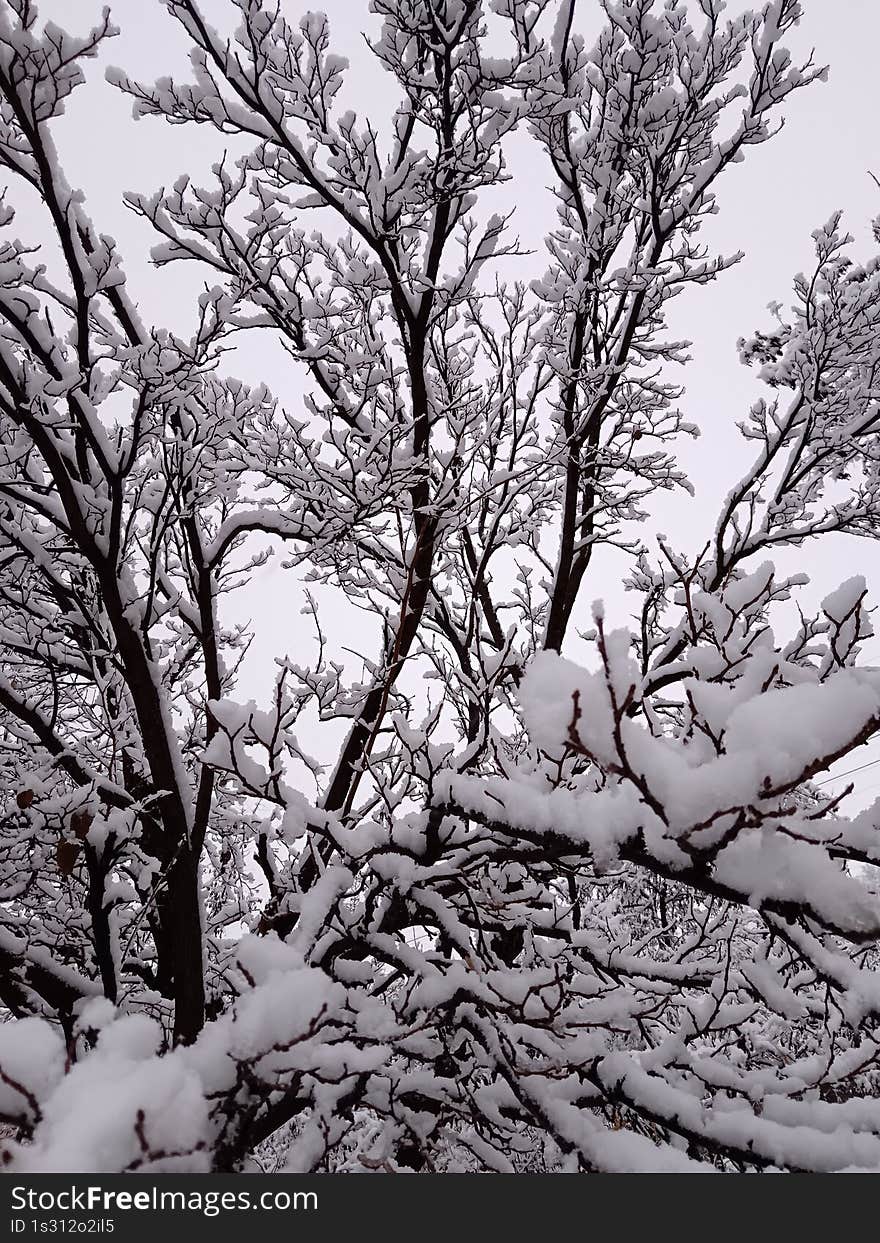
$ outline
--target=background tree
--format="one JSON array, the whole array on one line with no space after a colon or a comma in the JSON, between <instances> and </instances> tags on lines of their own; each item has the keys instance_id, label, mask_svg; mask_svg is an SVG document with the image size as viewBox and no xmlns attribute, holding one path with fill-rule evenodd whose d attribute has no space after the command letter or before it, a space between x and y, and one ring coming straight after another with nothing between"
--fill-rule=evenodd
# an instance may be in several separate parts
<instances>
[{"instance_id":1,"label":"background tree","mask_svg":"<svg viewBox=\"0 0 880 1243\"><path fill-rule=\"evenodd\" d=\"M815 271L796 280L794 309L740 347L770 391L740 426L757 451L753 467L728 495L699 555L643 547L639 525L656 491L689 486L673 454L683 423L672 373L688 346L666 335L667 303L737 260L709 254L698 238L721 175L774 132L785 100L822 71L792 62L781 42L801 15L795 0L724 20L720 1L603 3L605 27L593 47L580 34L574 0L371 0L382 29L371 50L398 90L398 110L380 123L341 109L345 72L321 15L291 23L277 6L234 0L237 26L216 30L195 0L164 0L167 14L191 43L192 81L142 84L113 73L139 114L213 127L242 154L218 162L211 184L127 195L159 235L155 263L195 262L206 281L191 338L143 323L112 240L99 232L59 166L51 127L111 23L78 38L41 21L29 0L0 3L0 157L9 183L0 271L0 720L7 801L0 827L0 1114L18 1133L5 1155L15 1169L479 1169L878 1168L880 1108L875 1105L878 807L852 818L810 782L880 727L880 674L856 663L870 627L863 580L846 582L813 617L791 610L805 577L779 577L766 554L840 532L875 534L879 263L853 265L837 217L815 234ZM237 703L235 678L249 635L224 620L224 593L246 589L275 544L294 566L368 612L380 638L355 680L326 643L318 603L306 597L317 638L311 664L282 659L272 703ZM508 194L504 145L516 128L528 134L559 202L543 277L524 283L510 217L490 211ZM595 607L590 672L560 655L581 608L594 549L612 544L630 556L635 628L609 634ZM257 331L283 345L306 393L294 407L231 377L228 351ZM43 254L13 237L13 198L43 213Z\"/></svg>"}]
</instances>

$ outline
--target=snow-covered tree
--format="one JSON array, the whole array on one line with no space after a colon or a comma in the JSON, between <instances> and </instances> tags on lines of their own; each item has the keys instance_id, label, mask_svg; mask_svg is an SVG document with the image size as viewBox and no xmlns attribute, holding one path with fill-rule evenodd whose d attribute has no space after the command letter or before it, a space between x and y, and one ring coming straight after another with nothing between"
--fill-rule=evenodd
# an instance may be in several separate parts
<instances>
[{"instance_id":1,"label":"snow-covered tree","mask_svg":"<svg viewBox=\"0 0 880 1243\"><path fill-rule=\"evenodd\" d=\"M699 235L729 168L774 134L789 96L822 74L782 46L801 13L796 0L726 19L721 0L370 0L378 34L370 49L399 99L391 117L344 111L347 63L334 53L326 19L257 0L207 4L166 0L154 17L191 44L192 81L113 79L142 115L219 131L214 181L126 195L157 235L156 264L193 263L204 279L191 334L145 323L113 240L101 233L60 165L53 125L112 26L108 14L84 37L42 22L30 0L0 0L0 156L8 191L0 206L0 1004L0 1098L6 1167L18 1170L612 1170L880 1168L879 804L854 817L813 780L880 730L880 671L859 665L859 645L871 634L866 583L850 579L808 615L801 576L780 576L770 559L776 545L808 549L839 532L874 537L879 515L880 258L857 266L837 217L814 234L815 264L770 328L739 344L767 392L740 423L755 460L691 550L645 546L641 523L656 492L689 487L674 451L685 424L675 375L689 355L665 327L668 302L716 279L738 256L710 255ZM226 594L253 590L268 552L280 550L316 640L299 663L284 655L270 702L242 703L235 686L250 634L227 620ZM523 253L505 150L521 140L558 201L540 280L521 279ZM631 630L606 628L592 555L611 545L626 559L635 615ZM284 400L233 377L254 333L283 346ZM321 604L335 593L365 615L359 668L327 639ZM16 236L14 205L42 224L40 253ZM595 43L580 33L585 9L604 23ZM581 668L561 654L579 624Z\"/></svg>"}]
</instances>

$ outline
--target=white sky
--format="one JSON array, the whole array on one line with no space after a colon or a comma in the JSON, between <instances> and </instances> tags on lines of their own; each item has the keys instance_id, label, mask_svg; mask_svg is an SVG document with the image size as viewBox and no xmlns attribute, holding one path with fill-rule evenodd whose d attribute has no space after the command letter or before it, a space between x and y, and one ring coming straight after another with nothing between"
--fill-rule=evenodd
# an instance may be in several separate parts
<instances>
[{"instance_id":1,"label":"white sky","mask_svg":"<svg viewBox=\"0 0 880 1243\"><path fill-rule=\"evenodd\" d=\"M662 530L679 546L692 550L706 540L721 496L733 485L750 455L733 426L761 392L752 375L737 363L736 338L768 324L767 302L788 302L793 274L811 264L811 232L839 207L863 250L871 246L870 221L880 210L880 191L868 175L871 168L880 175L880 140L877 135L876 56L880 41L880 4L875 0L805 0L806 17L790 42L797 60L815 48L817 62L830 64L830 81L796 94L788 107L785 129L774 141L751 151L719 184L719 211L705 237L717 251L746 250L746 259L712 286L680 300L672 330L693 340L693 362L686 368L684 414L703 429L699 442L681 442L681 457L697 489L697 500L664 498L646 532ZM202 276L194 269L152 271L146 258L152 231L120 205L125 190L152 191L187 171L198 181L222 152L223 139L212 130L174 127L154 118L133 124L129 103L102 80L106 63L122 66L133 78L150 81L164 73L188 77L185 38L157 0L111 0L111 12L122 33L89 68L89 84L77 91L55 131L69 182L86 193L86 204L98 228L119 240L132 293L146 319L184 330ZM300 616L301 589L293 577L273 568L236 607L236 615L253 617L257 634L246 670L244 696L261 695L267 689L276 654L308 659L296 649L308 641ZM394 96L383 89L363 42L362 31L376 27L365 0L321 0L313 6L329 13L335 49L351 59L351 71L345 103L382 125ZM805 570L814 582L813 601L854 573L863 573L880 599L877 547L873 543L842 537L785 557L784 568ZM528 146L518 142L510 156L516 181L508 190L518 206L514 224L526 244L537 248L549 215L543 164L529 167ZM247 379L264 379L283 402L294 409L300 387L285 356L269 347L249 347ZM99 17L101 0L43 0L39 11L71 30L81 31ZM620 597L618 568L598 558L585 597L605 596L611 615L624 621L628 601ZM228 0L202 0L202 9L213 25L230 30ZM874 798L880 790L880 764L857 776L859 795ZM846 768L880 757L879 741L849 758ZM284 0L286 16L295 19L309 6L299 0ZM582 0L582 10L593 22L598 6ZM339 639L351 621L339 614ZM748 6L734 0L728 6L733 13ZM870 654L880 662L880 643Z\"/></svg>"}]
</instances>

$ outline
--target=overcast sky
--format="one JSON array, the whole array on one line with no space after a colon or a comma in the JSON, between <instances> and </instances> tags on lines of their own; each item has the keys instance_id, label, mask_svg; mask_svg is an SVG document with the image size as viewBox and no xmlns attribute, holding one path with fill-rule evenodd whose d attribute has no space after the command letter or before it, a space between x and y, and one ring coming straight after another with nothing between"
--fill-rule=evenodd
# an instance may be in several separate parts
<instances>
[{"instance_id":1,"label":"overcast sky","mask_svg":"<svg viewBox=\"0 0 880 1243\"><path fill-rule=\"evenodd\" d=\"M880 43L880 4L875 0L805 0L805 18L790 44L800 60L814 47L817 62L830 64L829 81L796 94L788 109L784 131L772 142L749 152L745 163L730 170L719 185L720 212L705 235L715 250L747 252L745 260L711 287L679 301L673 328L693 341L693 361L686 370L685 414L703 430L700 441L681 445L681 455L697 490L697 501L665 499L647 530L664 531L679 546L693 550L750 456L733 426L761 391L736 357L736 337L769 324L768 301L788 302L793 275L811 263L810 233L840 207L863 252L870 246L870 221L880 210L880 192L868 173L880 170L876 98L876 53ZM96 226L120 241L133 294L147 320L183 329L201 273L149 269L150 229L120 205L125 190L152 191L187 171L198 181L222 152L222 137L205 128L173 127L153 118L134 124L129 103L103 81L103 67L112 62L140 80L187 72L185 40L158 0L111 0L111 12L122 33L90 67L90 83L76 93L55 132L70 183L84 191ZM300 619L301 590L291 576L272 570L236 611L253 617L258 636L246 670L245 693L260 695L267 689L275 654L296 653L305 638ZM345 104L371 116L380 130L394 99L372 65L361 32L376 29L366 0L325 0L316 6L329 14L336 49L352 61ZM874 544L841 537L821 549L786 556L785 567L804 569L814 581L813 600L853 573L864 573L879 596L878 550ZM509 154L515 181L516 227L525 243L537 248L552 213L542 164L529 167L529 146L519 142ZM293 406L300 390L288 359L268 346L253 347L239 369L244 379L265 379L284 403ZM39 10L74 32L98 18L100 0L43 0ZM619 589L619 569L601 560L587 596L605 596L613 616L623 619L627 611ZM217 27L230 29L228 0L202 0L202 10ZM859 776L860 792L873 799L880 788L880 765ZM286 16L296 19L310 6L297 0L283 0ZM598 5L582 0L585 23L595 19ZM864 761L880 756L879 742L864 752ZM351 621L341 614L339 639ZM748 6L732 0L732 13Z\"/></svg>"}]
</instances>

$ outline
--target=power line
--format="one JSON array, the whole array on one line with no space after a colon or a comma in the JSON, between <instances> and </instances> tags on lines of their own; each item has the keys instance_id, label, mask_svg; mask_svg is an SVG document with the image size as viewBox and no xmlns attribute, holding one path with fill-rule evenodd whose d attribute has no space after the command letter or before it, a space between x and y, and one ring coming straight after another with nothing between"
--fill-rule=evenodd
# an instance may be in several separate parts
<instances>
[{"instance_id":1,"label":"power line","mask_svg":"<svg viewBox=\"0 0 880 1243\"><path fill-rule=\"evenodd\" d=\"M863 771L880 763L880 757L877 758L862 765L828 778L820 782L812 782L817 786L822 786L831 782L839 780L856 773Z\"/></svg>"}]
</instances>

